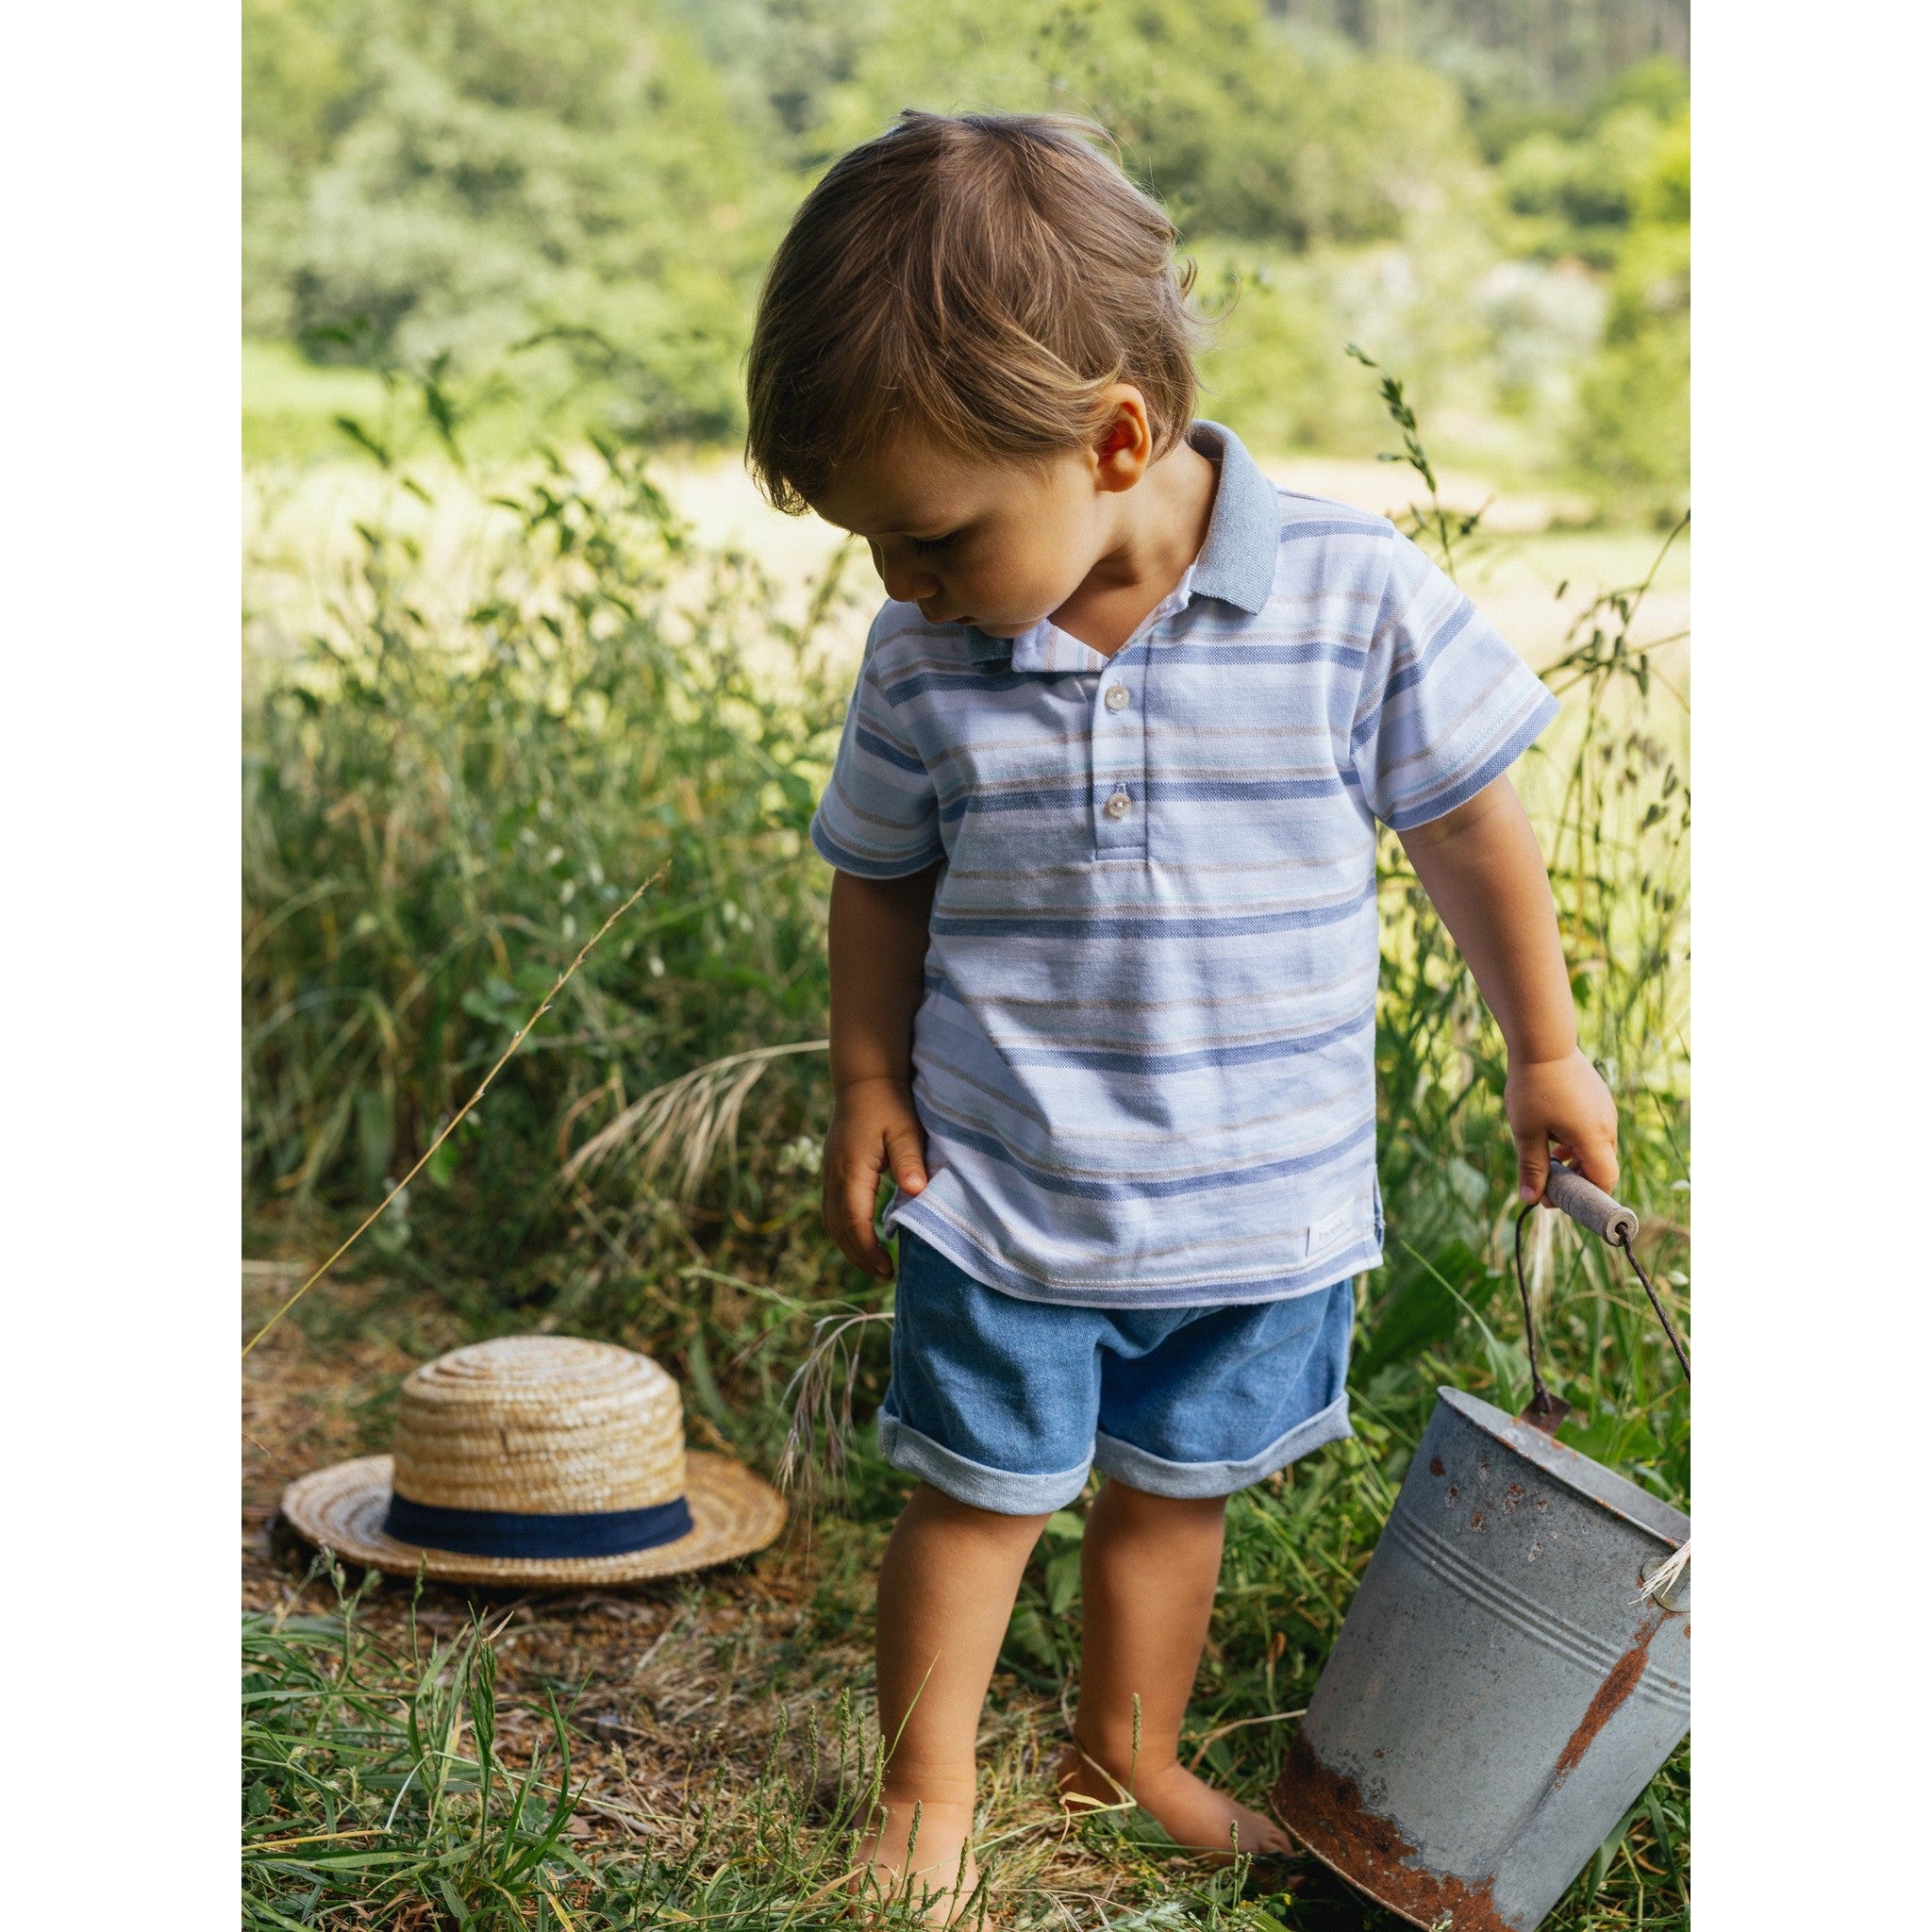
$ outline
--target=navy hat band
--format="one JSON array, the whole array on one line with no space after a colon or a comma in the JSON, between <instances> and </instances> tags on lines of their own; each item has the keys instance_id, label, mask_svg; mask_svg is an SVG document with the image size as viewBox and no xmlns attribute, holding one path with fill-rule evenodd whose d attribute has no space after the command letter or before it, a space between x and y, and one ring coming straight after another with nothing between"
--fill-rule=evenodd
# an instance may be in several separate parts
<instances>
[{"instance_id":1,"label":"navy hat band","mask_svg":"<svg viewBox=\"0 0 1932 1932\"><path fill-rule=\"evenodd\" d=\"M397 1493L392 1495L383 1528L393 1539L420 1546L481 1557L513 1558L589 1557L627 1554L677 1541L692 1530L692 1519L685 1497L636 1509L604 1512L538 1514L447 1507L418 1503Z\"/></svg>"}]
</instances>

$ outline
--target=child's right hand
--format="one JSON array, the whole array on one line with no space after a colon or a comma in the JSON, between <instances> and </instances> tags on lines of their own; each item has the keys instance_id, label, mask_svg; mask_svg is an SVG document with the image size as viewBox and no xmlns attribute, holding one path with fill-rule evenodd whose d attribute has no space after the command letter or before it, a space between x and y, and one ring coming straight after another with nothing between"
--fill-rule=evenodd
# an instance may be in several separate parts
<instances>
[{"instance_id":1,"label":"child's right hand","mask_svg":"<svg viewBox=\"0 0 1932 1932\"><path fill-rule=\"evenodd\" d=\"M856 1081L838 1091L823 1159L823 1216L824 1226L842 1254L856 1265L881 1279L892 1279L892 1262L875 1236L874 1217L879 1181L888 1171L902 1192L914 1196L926 1185L923 1133L908 1084L878 1076Z\"/></svg>"}]
</instances>

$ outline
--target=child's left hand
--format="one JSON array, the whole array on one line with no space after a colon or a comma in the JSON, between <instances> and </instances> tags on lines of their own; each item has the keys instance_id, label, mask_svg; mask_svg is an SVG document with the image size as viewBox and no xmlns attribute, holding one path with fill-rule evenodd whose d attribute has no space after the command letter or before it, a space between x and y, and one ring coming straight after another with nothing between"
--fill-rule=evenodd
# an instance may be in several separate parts
<instances>
[{"instance_id":1,"label":"child's left hand","mask_svg":"<svg viewBox=\"0 0 1932 1932\"><path fill-rule=\"evenodd\" d=\"M1518 1151L1521 1199L1528 1203L1542 1199L1552 1157L1579 1169L1583 1175L1607 1192L1613 1192L1619 1178L1616 1108L1605 1082L1579 1048L1564 1058L1545 1061L1514 1061L1510 1063L1505 1089L1506 1110Z\"/></svg>"}]
</instances>

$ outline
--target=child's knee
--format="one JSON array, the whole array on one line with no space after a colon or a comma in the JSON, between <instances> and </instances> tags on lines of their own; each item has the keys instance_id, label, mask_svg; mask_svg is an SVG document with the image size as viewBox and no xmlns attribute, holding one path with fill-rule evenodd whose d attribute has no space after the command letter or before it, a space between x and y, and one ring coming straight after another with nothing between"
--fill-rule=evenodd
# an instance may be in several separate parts
<instances>
[{"instance_id":1,"label":"child's knee","mask_svg":"<svg viewBox=\"0 0 1932 1932\"><path fill-rule=\"evenodd\" d=\"M1032 1542L1038 1539L1051 1512L1021 1514L993 1510L955 1497L922 1479L907 1507L908 1516L917 1511L925 1520L991 1541Z\"/></svg>"},{"instance_id":2,"label":"child's knee","mask_svg":"<svg viewBox=\"0 0 1932 1932\"><path fill-rule=\"evenodd\" d=\"M1193 1498L1167 1496L1138 1488L1110 1474L1106 1479L1100 1496L1109 1500L1108 1511L1150 1522L1187 1523L1217 1523L1224 1516L1227 1501L1226 1495Z\"/></svg>"}]
</instances>

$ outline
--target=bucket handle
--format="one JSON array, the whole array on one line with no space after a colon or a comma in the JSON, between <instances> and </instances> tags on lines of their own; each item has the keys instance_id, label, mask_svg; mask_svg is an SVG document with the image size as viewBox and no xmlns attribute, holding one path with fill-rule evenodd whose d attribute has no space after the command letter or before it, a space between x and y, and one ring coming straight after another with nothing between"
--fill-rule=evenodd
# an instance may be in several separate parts
<instances>
[{"instance_id":1,"label":"bucket handle","mask_svg":"<svg viewBox=\"0 0 1932 1932\"><path fill-rule=\"evenodd\" d=\"M1522 1419L1552 1433L1569 1407L1550 1394L1541 1375L1537 1338L1524 1260L1523 1239L1525 1223L1540 1204L1557 1208L1611 1246L1620 1248L1643 1287L1689 1384L1691 1374L1686 1351L1645 1269L1636 1256L1634 1242L1640 1227L1637 1215L1578 1173L1560 1163L1552 1163L1541 1202L1528 1204L1517 1215L1514 1237L1515 1268L1524 1309L1533 1397Z\"/></svg>"}]
</instances>

